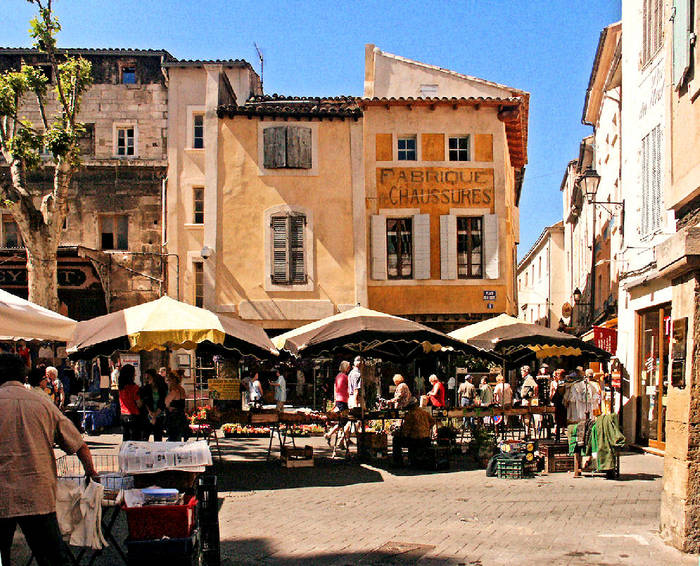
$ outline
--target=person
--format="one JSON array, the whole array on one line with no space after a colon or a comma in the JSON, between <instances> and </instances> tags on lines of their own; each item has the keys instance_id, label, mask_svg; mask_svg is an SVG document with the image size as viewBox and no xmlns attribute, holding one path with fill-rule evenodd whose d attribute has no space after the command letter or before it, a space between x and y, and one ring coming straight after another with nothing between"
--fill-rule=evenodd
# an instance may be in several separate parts
<instances>
[{"instance_id":1,"label":"person","mask_svg":"<svg viewBox=\"0 0 700 566\"><path fill-rule=\"evenodd\" d=\"M491 386L488 382L488 379L485 375L481 380L479 391L479 398L481 406L490 406L493 402L493 390Z\"/></svg>"},{"instance_id":2,"label":"person","mask_svg":"<svg viewBox=\"0 0 700 566\"><path fill-rule=\"evenodd\" d=\"M473 379L471 375L466 375L463 383L459 387L458 391L458 395L460 402L460 407L470 407L474 404L474 400L476 395L476 390L473 384Z\"/></svg>"},{"instance_id":3,"label":"person","mask_svg":"<svg viewBox=\"0 0 700 566\"><path fill-rule=\"evenodd\" d=\"M362 378L361 369L363 365L361 357L357 356L354 360L353 367L348 376L348 408L363 407L363 399Z\"/></svg>"},{"instance_id":4,"label":"person","mask_svg":"<svg viewBox=\"0 0 700 566\"><path fill-rule=\"evenodd\" d=\"M53 400L51 396L51 392L48 386L48 378L45 369L42 367L36 367L30 370L28 378L29 389L46 396Z\"/></svg>"},{"instance_id":5,"label":"person","mask_svg":"<svg viewBox=\"0 0 700 566\"><path fill-rule=\"evenodd\" d=\"M161 366L158 371L159 376L165 381L167 382L168 378L168 368L164 366Z\"/></svg>"},{"instance_id":6,"label":"person","mask_svg":"<svg viewBox=\"0 0 700 566\"><path fill-rule=\"evenodd\" d=\"M270 384L274 389L274 397L276 402L277 410L282 412L287 398L287 389L286 382L285 378L278 368L276 371L276 381L271 381Z\"/></svg>"},{"instance_id":7,"label":"person","mask_svg":"<svg viewBox=\"0 0 700 566\"><path fill-rule=\"evenodd\" d=\"M555 394L555 393L564 379L565 371L564 369L558 369L554 371L552 379L550 382L549 391L549 397L551 403Z\"/></svg>"},{"instance_id":8,"label":"person","mask_svg":"<svg viewBox=\"0 0 700 566\"><path fill-rule=\"evenodd\" d=\"M493 402L504 407L508 407L512 405L513 399L513 394L511 386L505 382L505 379L503 375L499 373L496 378L497 383L493 393Z\"/></svg>"},{"instance_id":9,"label":"person","mask_svg":"<svg viewBox=\"0 0 700 566\"><path fill-rule=\"evenodd\" d=\"M427 393L428 401L428 405L438 408L445 407L445 389L442 383L434 373L429 376L429 381L433 388Z\"/></svg>"},{"instance_id":10,"label":"person","mask_svg":"<svg viewBox=\"0 0 700 566\"><path fill-rule=\"evenodd\" d=\"M162 441L165 424L165 399L168 393L168 388L164 379L154 369L150 368L146 370L144 375L145 381L144 385L139 389L139 397L141 401L141 423L142 439L148 441L152 432L155 442Z\"/></svg>"},{"instance_id":11,"label":"person","mask_svg":"<svg viewBox=\"0 0 700 566\"><path fill-rule=\"evenodd\" d=\"M167 441L179 441L186 440L189 436L189 425L185 411L186 397L185 389L181 385L182 378L179 373L170 372L167 379L168 391L165 397L164 402L165 411L166 415L165 422L167 437Z\"/></svg>"},{"instance_id":12,"label":"person","mask_svg":"<svg viewBox=\"0 0 700 566\"><path fill-rule=\"evenodd\" d=\"M262 405L263 399L263 391L261 383L259 379L259 374L260 373L256 372L250 381L250 400L253 405Z\"/></svg>"},{"instance_id":13,"label":"person","mask_svg":"<svg viewBox=\"0 0 700 566\"><path fill-rule=\"evenodd\" d=\"M122 429L123 441L141 440L140 413L139 405L141 404L139 396L139 387L134 383L135 371L134 365L129 364L125 364L120 368L119 381L119 398L121 415L120 418Z\"/></svg>"},{"instance_id":14,"label":"person","mask_svg":"<svg viewBox=\"0 0 700 566\"><path fill-rule=\"evenodd\" d=\"M425 454L430 445L431 434L434 422L432 416L425 410L421 408L415 403L409 406L406 414L399 429L393 433L392 440L392 453L394 465L399 466L403 465L403 456L402 452L404 447L408 448L408 453L409 465L414 466L418 464L425 458Z\"/></svg>"},{"instance_id":15,"label":"person","mask_svg":"<svg viewBox=\"0 0 700 566\"><path fill-rule=\"evenodd\" d=\"M534 377L530 374L530 367L526 365L521 367L521 374L523 381L520 393L522 406L527 407L538 406L539 397L538 393L539 387L537 382ZM525 439L538 435L541 421L541 415L537 414L536 415L526 414L523 417L523 423L525 431Z\"/></svg>"},{"instance_id":16,"label":"person","mask_svg":"<svg viewBox=\"0 0 700 566\"><path fill-rule=\"evenodd\" d=\"M559 369L554 372L554 378L552 381L553 393L550 388L550 399L555 408L554 421L555 425L556 443L560 442L562 431L566 430L567 426L567 407L564 399L566 388L564 384L565 374L565 370Z\"/></svg>"},{"instance_id":17,"label":"person","mask_svg":"<svg viewBox=\"0 0 700 566\"><path fill-rule=\"evenodd\" d=\"M340 363L339 370L334 382L334 407L333 412L342 412L348 410L348 371L350 368L350 363L345 360ZM347 450L347 444L337 437L340 424L335 424L324 436L330 447L331 439L334 434L336 435L336 442L340 441L342 447L344 443Z\"/></svg>"},{"instance_id":18,"label":"person","mask_svg":"<svg viewBox=\"0 0 700 566\"><path fill-rule=\"evenodd\" d=\"M425 385L425 380L423 376L419 374L414 378L414 389L417 395L419 396L423 394Z\"/></svg>"},{"instance_id":19,"label":"person","mask_svg":"<svg viewBox=\"0 0 700 566\"><path fill-rule=\"evenodd\" d=\"M23 340L19 340L17 344L16 353L21 357L25 364L27 368L31 368L31 353L25 342Z\"/></svg>"},{"instance_id":20,"label":"person","mask_svg":"<svg viewBox=\"0 0 700 566\"><path fill-rule=\"evenodd\" d=\"M543 406L549 404L549 395L550 385L552 377L550 373L548 364L542 363L535 378L538 386L538 397L539 405Z\"/></svg>"},{"instance_id":21,"label":"person","mask_svg":"<svg viewBox=\"0 0 700 566\"><path fill-rule=\"evenodd\" d=\"M2 496L0 500L0 563L10 565L12 540L17 526L21 529L39 566L61 566L73 564L71 557L62 539L56 515L56 497L57 483L54 448L54 441L68 454L76 454L89 478L99 481L89 449L80 433L42 391L38 394L23 387L22 383L26 370L24 360L15 354L1 353L0 358L0 476L2 480Z\"/></svg>"},{"instance_id":22,"label":"person","mask_svg":"<svg viewBox=\"0 0 700 566\"><path fill-rule=\"evenodd\" d=\"M448 381L447 387L448 393L446 399L446 405L450 407L454 406L455 402L456 388L456 378L453 376L451 376Z\"/></svg>"},{"instance_id":23,"label":"person","mask_svg":"<svg viewBox=\"0 0 700 566\"><path fill-rule=\"evenodd\" d=\"M59 373L57 368L52 366L48 366L45 371L48 382L52 384L54 402L59 409L59 410L63 410L65 402L65 394L62 381L59 378Z\"/></svg>"},{"instance_id":24,"label":"person","mask_svg":"<svg viewBox=\"0 0 700 566\"><path fill-rule=\"evenodd\" d=\"M412 395L408 386L405 382L404 377L400 374L395 374L393 377L393 381L396 387L393 398L388 402L394 407L398 409L403 409L416 402L414 397Z\"/></svg>"}]
</instances>

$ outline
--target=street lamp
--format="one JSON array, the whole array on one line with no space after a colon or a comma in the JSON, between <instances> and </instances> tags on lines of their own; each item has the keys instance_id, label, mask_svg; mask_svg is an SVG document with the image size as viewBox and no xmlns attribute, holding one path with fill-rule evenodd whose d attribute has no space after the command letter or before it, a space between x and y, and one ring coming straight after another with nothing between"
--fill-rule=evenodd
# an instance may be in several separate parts
<instances>
[{"instance_id":1,"label":"street lamp","mask_svg":"<svg viewBox=\"0 0 700 566\"><path fill-rule=\"evenodd\" d=\"M580 304L581 298L582 298L582 294L578 287L576 288L573 293L573 299L575 304Z\"/></svg>"},{"instance_id":2,"label":"street lamp","mask_svg":"<svg viewBox=\"0 0 700 566\"><path fill-rule=\"evenodd\" d=\"M588 166L584 173L579 177L578 181L588 202L593 203L601 178L597 171L590 166Z\"/></svg>"}]
</instances>

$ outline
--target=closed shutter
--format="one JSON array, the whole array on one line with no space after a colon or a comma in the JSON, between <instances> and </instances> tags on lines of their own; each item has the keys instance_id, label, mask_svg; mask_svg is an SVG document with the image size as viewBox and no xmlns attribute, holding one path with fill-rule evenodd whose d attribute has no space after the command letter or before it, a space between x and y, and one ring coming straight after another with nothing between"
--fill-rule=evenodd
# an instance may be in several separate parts
<instances>
[{"instance_id":1,"label":"closed shutter","mask_svg":"<svg viewBox=\"0 0 700 566\"><path fill-rule=\"evenodd\" d=\"M494 214L489 214L483 217L484 258L484 273L486 279L499 279L499 227L498 216Z\"/></svg>"},{"instance_id":2,"label":"closed shutter","mask_svg":"<svg viewBox=\"0 0 700 566\"><path fill-rule=\"evenodd\" d=\"M308 169L312 167L311 146L311 129L307 127L293 126L288 126L286 139L287 159L286 163L288 168L295 168Z\"/></svg>"},{"instance_id":3,"label":"closed shutter","mask_svg":"<svg viewBox=\"0 0 700 566\"><path fill-rule=\"evenodd\" d=\"M292 283L306 283L305 261L304 254L304 232L306 221L305 216L298 215L289 217L290 222L289 245L290 267L290 278Z\"/></svg>"},{"instance_id":4,"label":"closed shutter","mask_svg":"<svg viewBox=\"0 0 700 566\"><path fill-rule=\"evenodd\" d=\"M690 66L691 44L692 39L691 6L690 0L674 0L673 7L673 83L676 89L681 87L688 72Z\"/></svg>"},{"instance_id":5,"label":"closed shutter","mask_svg":"<svg viewBox=\"0 0 700 566\"><path fill-rule=\"evenodd\" d=\"M431 279L430 264L430 214L419 214L413 216L413 230L414 278L418 280Z\"/></svg>"},{"instance_id":6,"label":"closed shutter","mask_svg":"<svg viewBox=\"0 0 700 566\"><path fill-rule=\"evenodd\" d=\"M276 283L286 283L288 279L288 246L287 241L288 237L287 222L287 217L281 216L271 218L272 240L272 281Z\"/></svg>"},{"instance_id":7,"label":"closed shutter","mask_svg":"<svg viewBox=\"0 0 700 566\"><path fill-rule=\"evenodd\" d=\"M642 236L648 233L650 229L649 225L650 209L650 185L649 162L649 144L650 136L648 135L642 139L642 165L641 177L642 185L641 230Z\"/></svg>"},{"instance_id":8,"label":"closed shutter","mask_svg":"<svg viewBox=\"0 0 700 566\"><path fill-rule=\"evenodd\" d=\"M375 280L387 280L387 252L386 217L382 215L371 215L371 277Z\"/></svg>"},{"instance_id":9,"label":"closed shutter","mask_svg":"<svg viewBox=\"0 0 700 566\"><path fill-rule=\"evenodd\" d=\"M662 183L662 172L661 168L662 164L662 134L661 127L657 126L652 132L654 143L653 166L653 175L651 200L652 222L652 229L656 230L660 227L663 205L662 201L663 197L661 189Z\"/></svg>"},{"instance_id":10,"label":"closed shutter","mask_svg":"<svg viewBox=\"0 0 700 566\"><path fill-rule=\"evenodd\" d=\"M457 279L457 217L453 215L440 215L440 245L441 279L446 280L452 280Z\"/></svg>"},{"instance_id":11,"label":"closed shutter","mask_svg":"<svg viewBox=\"0 0 700 566\"><path fill-rule=\"evenodd\" d=\"M280 126L278 127L270 127L263 130L264 168L282 168L286 167L286 126Z\"/></svg>"}]
</instances>

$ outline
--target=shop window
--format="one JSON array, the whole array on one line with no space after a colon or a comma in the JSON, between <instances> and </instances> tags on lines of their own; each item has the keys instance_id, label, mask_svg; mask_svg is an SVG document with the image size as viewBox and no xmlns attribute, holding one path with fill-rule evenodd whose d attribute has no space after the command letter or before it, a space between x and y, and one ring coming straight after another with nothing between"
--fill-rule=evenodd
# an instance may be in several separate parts
<instances>
[{"instance_id":1,"label":"shop window","mask_svg":"<svg viewBox=\"0 0 700 566\"><path fill-rule=\"evenodd\" d=\"M2 247L7 248L23 248L24 246L18 225L11 216L8 215L3 217L2 224Z\"/></svg>"},{"instance_id":2,"label":"shop window","mask_svg":"<svg viewBox=\"0 0 700 566\"><path fill-rule=\"evenodd\" d=\"M135 66L125 66L121 68L121 84L136 84L136 70Z\"/></svg>"},{"instance_id":3,"label":"shop window","mask_svg":"<svg viewBox=\"0 0 700 566\"><path fill-rule=\"evenodd\" d=\"M282 168L293 169L312 169L312 135L311 128L299 126L276 126L263 129L263 145L264 167L268 169L278 169Z\"/></svg>"},{"instance_id":4,"label":"shop window","mask_svg":"<svg viewBox=\"0 0 700 566\"><path fill-rule=\"evenodd\" d=\"M457 269L458 279L483 278L483 224L482 217L457 217Z\"/></svg>"},{"instance_id":5,"label":"shop window","mask_svg":"<svg viewBox=\"0 0 700 566\"><path fill-rule=\"evenodd\" d=\"M204 187L193 187L193 224L204 224Z\"/></svg>"},{"instance_id":6,"label":"shop window","mask_svg":"<svg viewBox=\"0 0 700 566\"><path fill-rule=\"evenodd\" d=\"M272 216L270 220L271 238L271 269L270 274L272 283L286 285L307 284L306 266L305 239L306 216L301 214L285 215Z\"/></svg>"},{"instance_id":7,"label":"shop window","mask_svg":"<svg viewBox=\"0 0 700 566\"><path fill-rule=\"evenodd\" d=\"M128 215L111 215L101 217L100 222L100 232L101 236L100 244L102 250L128 250Z\"/></svg>"},{"instance_id":8,"label":"shop window","mask_svg":"<svg viewBox=\"0 0 700 566\"><path fill-rule=\"evenodd\" d=\"M416 136L402 136L398 138L398 161L414 161L417 159L416 142Z\"/></svg>"},{"instance_id":9,"label":"shop window","mask_svg":"<svg viewBox=\"0 0 700 566\"><path fill-rule=\"evenodd\" d=\"M204 148L204 115L200 113L193 115L193 130L192 147L195 149L200 149Z\"/></svg>"},{"instance_id":10,"label":"shop window","mask_svg":"<svg viewBox=\"0 0 700 566\"><path fill-rule=\"evenodd\" d=\"M411 279L413 274L413 249L412 218L388 218L386 222L387 258L387 273L388 279Z\"/></svg>"},{"instance_id":11,"label":"shop window","mask_svg":"<svg viewBox=\"0 0 700 566\"><path fill-rule=\"evenodd\" d=\"M115 154L120 157L132 157L136 155L136 128L132 125L125 126L115 126Z\"/></svg>"},{"instance_id":12,"label":"shop window","mask_svg":"<svg viewBox=\"0 0 700 566\"><path fill-rule=\"evenodd\" d=\"M470 141L469 136L454 136L449 138L448 142L449 146L449 161L469 161L470 157Z\"/></svg>"},{"instance_id":13,"label":"shop window","mask_svg":"<svg viewBox=\"0 0 700 566\"><path fill-rule=\"evenodd\" d=\"M204 271L202 262L193 262L194 280L194 303L196 307L203 308L204 300Z\"/></svg>"}]
</instances>

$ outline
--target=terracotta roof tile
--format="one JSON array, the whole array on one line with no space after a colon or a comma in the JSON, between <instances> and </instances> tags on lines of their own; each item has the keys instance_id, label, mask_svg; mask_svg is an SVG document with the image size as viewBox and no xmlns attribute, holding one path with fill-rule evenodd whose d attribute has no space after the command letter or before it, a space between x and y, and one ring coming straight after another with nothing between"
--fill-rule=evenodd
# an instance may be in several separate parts
<instances>
[{"instance_id":1,"label":"terracotta roof tile","mask_svg":"<svg viewBox=\"0 0 700 566\"><path fill-rule=\"evenodd\" d=\"M347 117L358 118L362 116L362 110L358 102L359 98L348 96L324 97L290 97L277 94L271 95L257 95L250 98L242 105L223 105L218 108L218 117L232 117L236 115L259 116L315 117Z\"/></svg>"}]
</instances>

